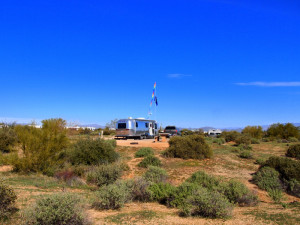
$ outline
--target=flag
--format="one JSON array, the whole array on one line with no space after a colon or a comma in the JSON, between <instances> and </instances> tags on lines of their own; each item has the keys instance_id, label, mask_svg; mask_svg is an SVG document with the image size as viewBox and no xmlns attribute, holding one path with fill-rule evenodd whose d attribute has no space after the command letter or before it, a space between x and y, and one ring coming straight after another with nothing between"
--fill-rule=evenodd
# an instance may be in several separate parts
<instances>
[{"instance_id":1,"label":"flag","mask_svg":"<svg viewBox=\"0 0 300 225\"><path fill-rule=\"evenodd\" d=\"M154 88L155 90L156 87L156 83L155 81Z\"/></svg>"}]
</instances>

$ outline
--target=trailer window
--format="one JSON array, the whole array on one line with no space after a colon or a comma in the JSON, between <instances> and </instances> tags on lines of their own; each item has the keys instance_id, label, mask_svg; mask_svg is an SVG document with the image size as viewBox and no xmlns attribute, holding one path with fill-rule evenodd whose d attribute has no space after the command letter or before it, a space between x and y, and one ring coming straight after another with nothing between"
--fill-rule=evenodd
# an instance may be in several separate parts
<instances>
[{"instance_id":1,"label":"trailer window","mask_svg":"<svg viewBox=\"0 0 300 225\"><path fill-rule=\"evenodd\" d=\"M155 122L155 129L157 129L157 124Z\"/></svg>"},{"instance_id":2,"label":"trailer window","mask_svg":"<svg viewBox=\"0 0 300 225\"><path fill-rule=\"evenodd\" d=\"M136 122L136 127L138 127L138 122Z\"/></svg>"},{"instance_id":3,"label":"trailer window","mask_svg":"<svg viewBox=\"0 0 300 225\"><path fill-rule=\"evenodd\" d=\"M145 127L148 128L148 123L145 123Z\"/></svg>"},{"instance_id":4,"label":"trailer window","mask_svg":"<svg viewBox=\"0 0 300 225\"><path fill-rule=\"evenodd\" d=\"M126 123L118 123L118 129L126 129Z\"/></svg>"},{"instance_id":5,"label":"trailer window","mask_svg":"<svg viewBox=\"0 0 300 225\"><path fill-rule=\"evenodd\" d=\"M152 124L150 122L150 127L152 127Z\"/></svg>"}]
</instances>

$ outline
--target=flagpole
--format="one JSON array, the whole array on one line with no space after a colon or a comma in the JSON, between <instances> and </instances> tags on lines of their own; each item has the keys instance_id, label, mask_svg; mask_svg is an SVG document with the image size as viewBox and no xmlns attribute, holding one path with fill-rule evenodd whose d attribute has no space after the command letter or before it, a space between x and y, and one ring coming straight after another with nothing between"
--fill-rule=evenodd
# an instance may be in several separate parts
<instances>
[{"instance_id":1,"label":"flagpole","mask_svg":"<svg viewBox=\"0 0 300 225\"><path fill-rule=\"evenodd\" d=\"M155 105L155 122L157 118L156 110L157 106L156 101L157 103L157 97L156 93L157 89L157 85L155 81L156 86L155 87L155 96L156 100Z\"/></svg>"}]
</instances>

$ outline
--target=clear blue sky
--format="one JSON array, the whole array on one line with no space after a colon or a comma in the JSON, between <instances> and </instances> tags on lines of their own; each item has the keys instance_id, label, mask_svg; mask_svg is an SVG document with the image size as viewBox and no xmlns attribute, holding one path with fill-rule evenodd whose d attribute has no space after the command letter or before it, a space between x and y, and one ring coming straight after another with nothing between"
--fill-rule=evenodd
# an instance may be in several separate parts
<instances>
[{"instance_id":1,"label":"clear blue sky","mask_svg":"<svg viewBox=\"0 0 300 225\"><path fill-rule=\"evenodd\" d=\"M87 0L17 1L1 1L0 10L0 94L1 98L0 113L0 120L16 120L20 122L27 120L61 117L69 121L104 124L114 118L147 117L153 85L157 81L157 120L164 125L174 124L183 127L200 127L204 126L233 127L281 122L300 122L300 2L295 0L279 1L254 0L250 1L230 0L159 1L131 0L107 1Z\"/></svg>"}]
</instances>

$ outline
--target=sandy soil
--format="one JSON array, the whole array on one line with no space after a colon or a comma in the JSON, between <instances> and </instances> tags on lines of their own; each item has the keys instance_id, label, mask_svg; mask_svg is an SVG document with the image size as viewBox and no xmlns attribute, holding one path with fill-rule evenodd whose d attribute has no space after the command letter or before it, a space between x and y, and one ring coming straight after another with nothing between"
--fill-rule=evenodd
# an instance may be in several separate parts
<instances>
[{"instance_id":1,"label":"sandy soil","mask_svg":"<svg viewBox=\"0 0 300 225\"><path fill-rule=\"evenodd\" d=\"M169 147L169 146L168 142L162 142L154 141L154 139L150 139L138 140L129 139L127 140L117 140L117 144L118 146L122 146L139 147L137 148L144 147L151 147L156 149L160 149L163 150Z\"/></svg>"}]
</instances>

